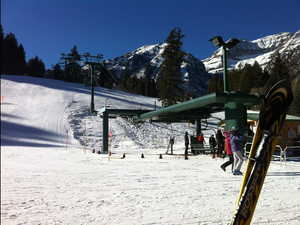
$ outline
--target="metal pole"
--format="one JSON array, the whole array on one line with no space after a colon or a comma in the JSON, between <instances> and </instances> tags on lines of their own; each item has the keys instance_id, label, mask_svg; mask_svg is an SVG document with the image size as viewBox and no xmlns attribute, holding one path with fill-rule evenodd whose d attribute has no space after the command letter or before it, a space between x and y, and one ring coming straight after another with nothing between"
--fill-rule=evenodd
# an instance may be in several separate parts
<instances>
[{"instance_id":1,"label":"metal pole","mask_svg":"<svg viewBox=\"0 0 300 225\"><path fill-rule=\"evenodd\" d=\"M200 135L202 131L201 130L201 119L197 119L199 120L196 120L196 136Z\"/></svg>"},{"instance_id":2,"label":"metal pole","mask_svg":"<svg viewBox=\"0 0 300 225\"><path fill-rule=\"evenodd\" d=\"M103 125L102 123L103 127L102 142L102 153L107 153L108 151L108 139L109 123L109 117L107 112L105 110L103 113Z\"/></svg>"},{"instance_id":3,"label":"metal pole","mask_svg":"<svg viewBox=\"0 0 300 225\"><path fill-rule=\"evenodd\" d=\"M94 91L93 76L93 71L92 64L90 64L91 76L91 102L90 109L92 114L95 110L94 107Z\"/></svg>"},{"instance_id":4,"label":"metal pole","mask_svg":"<svg viewBox=\"0 0 300 225\"><path fill-rule=\"evenodd\" d=\"M228 51L225 46L222 46L223 56L223 76L224 88L224 92L228 92L230 91L228 78L227 65L227 53Z\"/></svg>"}]
</instances>

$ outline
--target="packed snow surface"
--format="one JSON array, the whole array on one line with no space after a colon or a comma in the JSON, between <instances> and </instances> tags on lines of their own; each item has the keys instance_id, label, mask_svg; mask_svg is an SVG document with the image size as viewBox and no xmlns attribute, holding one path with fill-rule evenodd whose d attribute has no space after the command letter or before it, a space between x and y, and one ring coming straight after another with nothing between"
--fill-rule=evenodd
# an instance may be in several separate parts
<instances>
[{"instance_id":1,"label":"packed snow surface","mask_svg":"<svg viewBox=\"0 0 300 225\"><path fill-rule=\"evenodd\" d=\"M213 158L208 155L189 156L189 160L184 160L182 154L184 150L183 135L185 131L193 132L190 124L143 124L135 125L123 118L110 119L109 128L113 135L111 143L112 158L102 154L93 154L91 149L101 150L102 130L102 119L89 113L90 94L88 88L81 85L52 80L18 76L1 76L1 225L22 225L53 224L76 225L86 224L99 225L123 225L186 224L205 225L228 224L232 217L242 177L232 175L229 167L225 173L219 167L227 159ZM271 225L300 225L300 163L293 161L282 162L272 161L254 216L252 224ZM123 92L97 88L96 92L95 103L97 109L105 105L112 108L137 109L154 109L154 99L130 94ZM175 155L165 155L167 141L170 135L175 135ZM204 131L206 136L215 131L213 127ZM163 154L163 159L159 159L159 153ZM146 157L141 159L141 153ZM126 157L121 159L124 152Z\"/></svg>"}]
</instances>

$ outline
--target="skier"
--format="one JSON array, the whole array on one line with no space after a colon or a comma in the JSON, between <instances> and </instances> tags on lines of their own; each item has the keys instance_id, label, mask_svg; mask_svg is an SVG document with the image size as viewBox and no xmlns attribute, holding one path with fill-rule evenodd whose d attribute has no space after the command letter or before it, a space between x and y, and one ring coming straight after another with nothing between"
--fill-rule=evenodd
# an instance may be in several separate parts
<instances>
[{"instance_id":1,"label":"skier","mask_svg":"<svg viewBox=\"0 0 300 225\"><path fill-rule=\"evenodd\" d=\"M203 147L204 149L204 145L205 141L203 133L199 133L201 134L197 136L197 140L199 143L202 149Z\"/></svg>"},{"instance_id":2,"label":"skier","mask_svg":"<svg viewBox=\"0 0 300 225\"><path fill-rule=\"evenodd\" d=\"M184 153L186 161L188 158L188 154L189 140L188 132L185 132L185 138L184 136L185 142L185 153Z\"/></svg>"},{"instance_id":3,"label":"skier","mask_svg":"<svg viewBox=\"0 0 300 225\"><path fill-rule=\"evenodd\" d=\"M226 167L230 165L232 165L232 167L231 171L233 172L233 168L234 164L232 163L234 163L233 154L231 149L230 138L230 133L228 132L224 132L225 140L225 146L226 154L228 155L229 159L228 161L224 163L220 166L221 168L224 172L226 171Z\"/></svg>"},{"instance_id":4,"label":"skier","mask_svg":"<svg viewBox=\"0 0 300 225\"><path fill-rule=\"evenodd\" d=\"M215 152L217 144L216 140L214 136L215 135L211 135L209 139L209 143L212 154L212 158L215 158Z\"/></svg>"},{"instance_id":5,"label":"skier","mask_svg":"<svg viewBox=\"0 0 300 225\"><path fill-rule=\"evenodd\" d=\"M218 146L217 155L220 156L221 156L222 152L223 154L224 148L224 137L220 129L218 129L216 135L217 142Z\"/></svg>"},{"instance_id":6,"label":"skier","mask_svg":"<svg viewBox=\"0 0 300 225\"><path fill-rule=\"evenodd\" d=\"M171 150L171 154L173 155L173 147L175 140L174 136L171 136L169 140L169 142L166 153L167 155L170 147Z\"/></svg>"},{"instance_id":7,"label":"skier","mask_svg":"<svg viewBox=\"0 0 300 225\"><path fill-rule=\"evenodd\" d=\"M234 128L232 128L230 139L231 149L233 153L234 162L234 166L233 175L242 175L242 173L240 170L244 160L243 153L243 146L244 138L240 132Z\"/></svg>"}]
</instances>

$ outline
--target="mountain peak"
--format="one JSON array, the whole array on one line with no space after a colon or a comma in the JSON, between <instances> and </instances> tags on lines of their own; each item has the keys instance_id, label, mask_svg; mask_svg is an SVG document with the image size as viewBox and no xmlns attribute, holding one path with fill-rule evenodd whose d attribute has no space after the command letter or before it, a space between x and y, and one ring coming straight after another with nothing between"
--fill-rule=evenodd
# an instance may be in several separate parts
<instances>
[{"instance_id":1,"label":"mountain peak","mask_svg":"<svg viewBox=\"0 0 300 225\"><path fill-rule=\"evenodd\" d=\"M269 63L273 54L277 51L282 54L300 46L300 30L294 33L284 32L272 35L270 35L251 41L243 40L233 48L229 50L228 59L229 68L239 68L243 67L247 64L254 64L255 60L263 68ZM205 66L207 71L211 73L216 73L220 72L223 68L221 58L222 52L220 47L214 52L212 56L202 60Z\"/></svg>"},{"instance_id":2,"label":"mountain peak","mask_svg":"<svg viewBox=\"0 0 300 225\"><path fill-rule=\"evenodd\" d=\"M162 55L167 44L168 43L159 43L161 44L146 45L138 48L119 57L110 60L106 60L105 63L108 69L111 70L120 80L126 73L131 76L135 76L138 78L147 77L151 79L158 79L159 68L163 60ZM208 74L205 70L204 64L198 59L192 55L187 52L183 59L182 66L181 64L182 79L184 83L183 87L191 94L200 96L206 92L207 86Z\"/></svg>"}]
</instances>

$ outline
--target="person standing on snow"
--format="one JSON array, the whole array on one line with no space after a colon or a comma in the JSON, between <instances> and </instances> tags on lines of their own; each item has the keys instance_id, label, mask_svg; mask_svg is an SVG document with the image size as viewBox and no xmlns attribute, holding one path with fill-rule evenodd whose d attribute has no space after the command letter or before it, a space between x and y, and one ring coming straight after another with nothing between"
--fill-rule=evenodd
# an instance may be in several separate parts
<instances>
[{"instance_id":1,"label":"person standing on snow","mask_svg":"<svg viewBox=\"0 0 300 225\"><path fill-rule=\"evenodd\" d=\"M215 152L217 144L216 140L214 136L215 135L211 135L209 139L209 143L212 155L212 158L215 158Z\"/></svg>"},{"instance_id":2,"label":"person standing on snow","mask_svg":"<svg viewBox=\"0 0 300 225\"><path fill-rule=\"evenodd\" d=\"M188 159L188 154L189 140L188 132L185 132L185 138L184 136L185 144L185 154L184 152L185 156L185 159Z\"/></svg>"},{"instance_id":3,"label":"person standing on snow","mask_svg":"<svg viewBox=\"0 0 300 225\"><path fill-rule=\"evenodd\" d=\"M205 141L203 133L199 133L201 134L197 136L197 140L199 143L202 149L203 147L204 149L204 145Z\"/></svg>"},{"instance_id":4,"label":"person standing on snow","mask_svg":"<svg viewBox=\"0 0 300 225\"><path fill-rule=\"evenodd\" d=\"M224 137L221 130L219 129L218 129L216 134L217 144L218 144L217 155L220 157L224 150Z\"/></svg>"},{"instance_id":5,"label":"person standing on snow","mask_svg":"<svg viewBox=\"0 0 300 225\"><path fill-rule=\"evenodd\" d=\"M171 155L173 155L173 147L175 140L174 136L171 136L169 140L169 142L166 153L167 155L170 147L171 150Z\"/></svg>"},{"instance_id":6,"label":"person standing on snow","mask_svg":"<svg viewBox=\"0 0 300 225\"><path fill-rule=\"evenodd\" d=\"M226 153L229 158L229 160L228 161L224 163L220 166L221 168L224 172L226 171L226 167L230 165L232 165L232 167L231 171L233 172L233 168L234 164L233 154L231 149L230 138L230 133L226 131L225 133L224 131L225 141L225 147Z\"/></svg>"},{"instance_id":7,"label":"person standing on snow","mask_svg":"<svg viewBox=\"0 0 300 225\"><path fill-rule=\"evenodd\" d=\"M243 152L243 148L244 138L242 134L237 130L235 130L234 127L231 133L230 138L231 149L233 153L234 162L234 166L233 175L242 175L242 173L240 170L244 160Z\"/></svg>"}]
</instances>

